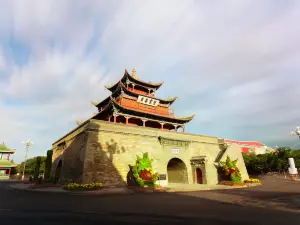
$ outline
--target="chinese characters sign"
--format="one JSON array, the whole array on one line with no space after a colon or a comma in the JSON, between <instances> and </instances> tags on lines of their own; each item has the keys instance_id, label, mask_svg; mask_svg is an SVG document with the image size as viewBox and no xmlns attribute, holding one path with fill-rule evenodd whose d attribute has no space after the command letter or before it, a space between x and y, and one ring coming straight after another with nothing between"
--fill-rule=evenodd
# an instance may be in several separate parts
<instances>
[{"instance_id":1,"label":"chinese characters sign","mask_svg":"<svg viewBox=\"0 0 300 225\"><path fill-rule=\"evenodd\" d=\"M139 96L137 100L137 102L147 105L154 106L156 107L159 103L159 100L154 99L147 97L143 96Z\"/></svg>"}]
</instances>

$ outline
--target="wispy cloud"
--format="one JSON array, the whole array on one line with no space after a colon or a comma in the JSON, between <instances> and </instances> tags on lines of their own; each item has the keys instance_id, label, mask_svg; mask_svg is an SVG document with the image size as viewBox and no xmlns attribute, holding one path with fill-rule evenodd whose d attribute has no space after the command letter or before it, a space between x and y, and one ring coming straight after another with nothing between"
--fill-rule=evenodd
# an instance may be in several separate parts
<instances>
[{"instance_id":1,"label":"wispy cloud","mask_svg":"<svg viewBox=\"0 0 300 225\"><path fill-rule=\"evenodd\" d=\"M102 85L117 82L126 67L130 70L135 66L142 80L165 81L164 85L159 92L160 96L179 96L180 98L174 105L177 115L197 113L197 117L188 127L190 132L244 140L252 139L261 141L271 145L294 144L294 139L288 136L290 129L297 125L300 118L300 109L298 105L300 76L300 48L299 44L300 28L297 22L300 18L300 4L296 1L166 1L73 1L69 0L61 1L52 0L36 1L0 1L0 119L1 123L0 136L10 147L19 149L15 158L19 161L23 158L22 146L20 142L28 137L37 143L32 149L32 155L42 154L51 147L51 143L68 131L75 127L75 120L89 118L96 109L90 104L90 100L103 100L108 94Z\"/></svg>"}]
</instances>

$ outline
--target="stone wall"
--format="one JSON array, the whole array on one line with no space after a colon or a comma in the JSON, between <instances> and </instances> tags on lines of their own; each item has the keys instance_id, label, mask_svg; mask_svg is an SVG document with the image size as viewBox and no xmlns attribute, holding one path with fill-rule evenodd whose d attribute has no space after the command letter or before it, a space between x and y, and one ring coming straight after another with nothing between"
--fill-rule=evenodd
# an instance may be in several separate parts
<instances>
[{"instance_id":1,"label":"stone wall","mask_svg":"<svg viewBox=\"0 0 300 225\"><path fill-rule=\"evenodd\" d=\"M55 177L56 171L59 161L62 161L62 165L61 172L59 178L59 183L68 183L73 182L82 183L82 176L84 168L85 157L85 153L88 136L85 131L88 124L84 124L78 127L63 138L53 144L52 148L53 152L52 159L51 178L54 179Z\"/></svg>"},{"instance_id":2,"label":"stone wall","mask_svg":"<svg viewBox=\"0 0 300 225\"><path fill-rule=\"evenodd\" d=\"M103 121L95 120L91 120L83 126L80 127L53 145L54 154L53 155L53 166L54 171L60 158L64 161L61 176L61 181L78 181L83 183L98 182L102 182L107 185L125 185L126 183L130 165L135 165L136 155L141 155L146 151L153 160L153 171L162 174L167 174L167 166L169 161L173 158L177 158L183 161L186 165L188 178L188 183L195 183L195 169L191 165L190 158L201 155L206 157L202 171L205 183L210 184L216 184L218 180L217 170L215 164L216 158L220 151L218 140L216 137L205 136L183 133L166 131L155 129L140 127L133 127L120 124L115 124ZM66 146L60 150L59 146L65 142Z\"/></svg>"}]
</instances>

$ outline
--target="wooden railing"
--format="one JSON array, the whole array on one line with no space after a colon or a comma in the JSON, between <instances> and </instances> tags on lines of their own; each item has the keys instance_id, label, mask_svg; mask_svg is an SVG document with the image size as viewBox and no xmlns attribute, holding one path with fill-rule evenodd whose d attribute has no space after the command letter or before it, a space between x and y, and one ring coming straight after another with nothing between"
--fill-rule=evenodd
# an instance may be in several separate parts
<instances>
[{"instance_id":1,"label":"wooden railing","mask_svg":"<svg viewBox=\"0 0 300 225\"><path fill-rule=\"evenodd\" d=\"M139 104L135 105L129 104L126 104L126 103L122 105L126 108L142 111L150 113L164 116L173 117L174 115L174 113L173 112L169 112L169 110L162 110L164 109L160 110L158 107L154 108L150 108L151 106L148 107L147 105Z\"/></svg>"}]
</instances>

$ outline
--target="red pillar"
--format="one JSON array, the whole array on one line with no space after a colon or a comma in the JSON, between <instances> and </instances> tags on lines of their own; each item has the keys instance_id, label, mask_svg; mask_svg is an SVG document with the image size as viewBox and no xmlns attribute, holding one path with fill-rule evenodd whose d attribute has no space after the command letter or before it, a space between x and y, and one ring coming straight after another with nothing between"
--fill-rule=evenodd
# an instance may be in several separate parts
<instances>
[{"instance_id":1,"label":"red pillar","mask_svg":"<svg viewBox=\"0 0 300 225\"><path fill-rule=\"evenodd\" d=\"M116 120L117 116L115 114L114 116L114 123L116 123Z\"/></svg>"},{"instance_id":2,"label":"red pillar","mask_svg":"<svg viewBox=\"0 0 300 225\"><path fill-rule=\"evenodd\" d=\"M128 123L129 117L125 117L126 121L126 125L128 125Z\"/></svg>"},{"instance_id":3,"label":"red pillar","mask_svg":"<svg viewBox=\"0 0 300 225\"><path fill-rule=\"evenodd\" d=\"M10 158L10 153L8 153L7 160L11 159Z\"/></svg>"},{"instance_id":4,"label":"red pillar","mask_svg":"<svg viewBox=\"0 0 300 225\"><path fill-rule=\"evenodd\" d=\"M164 123L161 123L161 129L162 131L164 127Z\"/></svg>"},{"instance_id":5,"label":"red pillar","mask_svg":"<svg viewBox=\"0 0 300 225\"><path fill-rule=\"evenodd\" d=\"M9 176L10 176L12 168L10 168L9 171Z\"/></svg>"}]
</instances>

